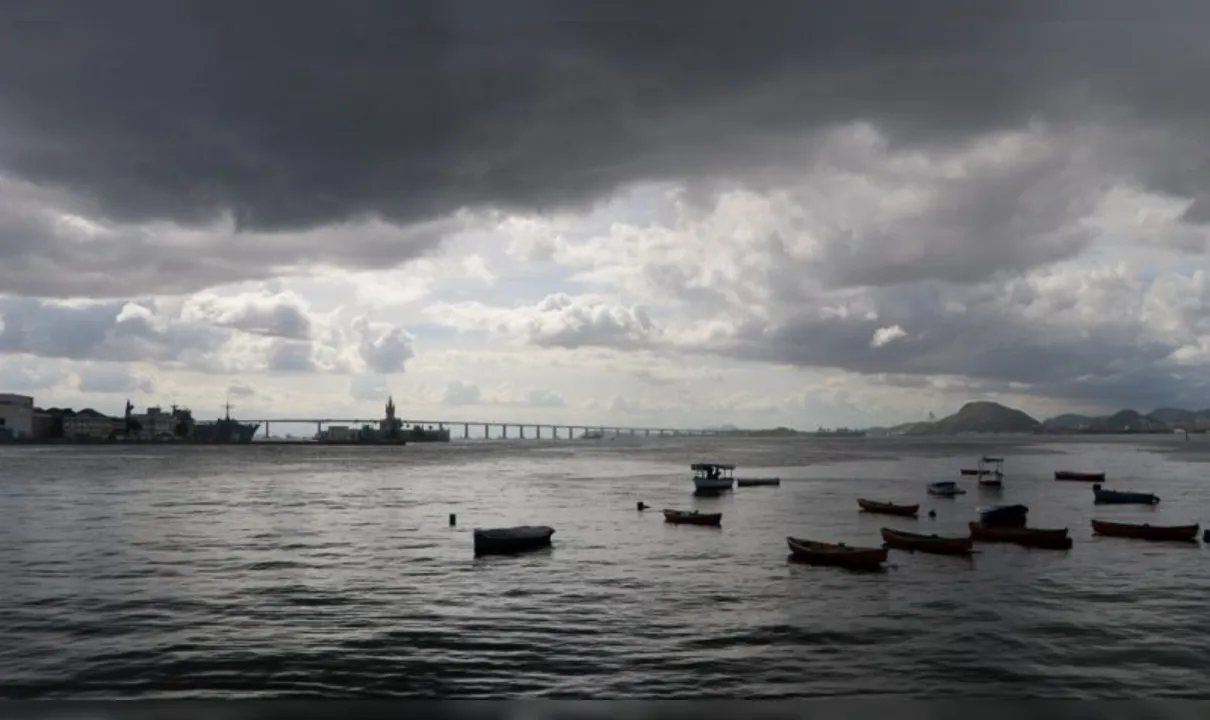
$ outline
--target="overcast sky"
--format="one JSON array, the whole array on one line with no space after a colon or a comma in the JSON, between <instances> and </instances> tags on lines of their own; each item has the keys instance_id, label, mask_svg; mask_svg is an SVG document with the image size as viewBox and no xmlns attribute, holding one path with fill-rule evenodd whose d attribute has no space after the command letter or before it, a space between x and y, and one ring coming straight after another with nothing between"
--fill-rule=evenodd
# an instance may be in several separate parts
<instances>
[{"instance_id":1,"label":"overcast sky","mask_svg":"<svg viewBox=\"0 0 1210 720\"><path fill-rule=\"evenodd\" d=\"M68 404L119 412L123 404L181 403L213 415L230 395L237 416L377 414L390 391L406 417L672 425L863 425L947 414L969 399L996 399L1045 417L1066 410L1210 406L1210 95L1198 90L1210 75L1209 4L1197 2L762 2L353 1L81 0L0 4L0 389L33 394L41 405Z\"/></svg>"}]
</instances>

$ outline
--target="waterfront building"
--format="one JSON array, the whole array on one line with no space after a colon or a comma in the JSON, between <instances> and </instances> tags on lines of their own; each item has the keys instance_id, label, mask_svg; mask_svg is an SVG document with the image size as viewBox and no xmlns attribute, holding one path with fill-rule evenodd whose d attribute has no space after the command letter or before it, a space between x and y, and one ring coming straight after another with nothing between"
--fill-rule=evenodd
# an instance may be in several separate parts
<instances>
[{"instance_id":1,"label":"waterfront building","mask_svg":"<svg viewBox=\"0 0 1210 720\"><path fill-rule=\"evenodd\" d=\"M8 439L26 439L32 437L33 433L34 397L8 393L2 393L0 397L0 434Z\"/></svg>"}]
</instances>

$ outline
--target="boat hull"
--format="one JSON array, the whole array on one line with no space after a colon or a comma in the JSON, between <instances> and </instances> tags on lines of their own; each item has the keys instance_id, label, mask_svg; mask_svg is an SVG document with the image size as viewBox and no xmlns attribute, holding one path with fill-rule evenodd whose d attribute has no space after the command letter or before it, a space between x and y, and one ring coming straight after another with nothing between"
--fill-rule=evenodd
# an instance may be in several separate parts
<instances>
[{"instance_id":1,"label":"boat hull","mask_svg":"<svg viewBox=\"0 0 1210 720\"><path fill-rule=\"evenodd\" d=\"M719 526L721 522L722 513L708 513L690 512L666 509L663 512L666 522L674 524L685 524L705 526Z\"/></svg>"},{"instance_id":2,"label":"boat hull","mask_svg":"<svg viewBox=\"0 0 1210 720\"><path fill-rule=\"evenodd\" d=\"M884 548L849 547L842 544L832 544L791 537L787 537L787 543L794 557L811 564L851 568L852 569L879 569L888 558L888 550Z\"/></svg>"},{"instance_id":3,"label":"boat hull","mask_svg":"<svg viewBox=\"0 0 1210 720\"><path fill-rule=\"evenodd\" d=\"M969 537L945 537L937 535L926 535L914 533L908 533L888 528L882 528L880 532L884 543L884 547L910 551L917 551L936 554L957 555L970 554L973 550L973 540Z\"/></svg>"},{"instance_id":4,"label":"boat hull","mask_svg":"<svg viewBox=\"0 0 1210 720\"><path fill-rule=\"evenodd\" d=\"M996 488L1001 488L1003 484L1002 477L997 475L991 477L981 476L978 480L978 485L981 487Z\"/></svg>"},{"instance_id":5,"label":"boat hull","mask_svg":"<svg viewBox=\"0 0 1210 720\"><path fill-rule=\"evenodd\" d=\"M1098 486L1093 486L1094 502L1098 504L1139 504L1152 505L1160 503L1160 498L1154 494L1129 491L1118 491L1102 489Z\"/></svg>"},{"instance_id":6,"label":"boat hull","mask_svg":"<svg viewBox=\"0 0 1210 720\"><path fill-rule=\"evenodd\" d=\"M1105 480L1106 474L1105 472L1090 473L1070 471L1054 471L1055 480L1066 481L1078 481L1097 482Z\"/></svg>"},{"instance_id":7,"label":"boat hull","mask_svg":"<svg viewBox=\"0 0 1210 720\"><path fill-rule=\"evenodd\" d=\"M1029 507L1022 505L1009 505L985 509L980 511L980 524L989 527L1010 527L1021 528L1025 527Z\"/></svg>"},{"instance_id":8,"label":"boat hull","mask_svg":"<svg viewBox=\"0 0 1210 720\"><path fill-rule=\"evenodd\" d=\"M1169 541L1196 541L1200 525L1198 524L1179 526L1156 526L1148 524L1134 524L1092 520L1091 524L1094 533L1105 536L1146 540Z\"/></svg>"},{"instance_id":9,"label":"boat hull","mask_svg":"<svg viewBox=\"0 0 1210 720\"><path fill-rule=\"evenodd\" d=\"M780 478L737 478L734 484L738 487L778 486L781 482Z\"/></svg>"},{"instance_id":10,"label":"boat hull","mask_svg":"<svg viewBox=\"0 0 1210 720\"><path fill-rule=\"evenodd\" d=\"M1040 549L1070 549L1073 544L1066 528L1060 529L1017 528L1007 527L987 526L977 522L970 522L969 526L972 539L976 542L992 543L996 542L1013 544Z\"/></svg>"},{"instance_id":11,"label":"boat hull","mask_svg":"<svg viewBox=\"0 0 1210 720\"><path fill-rule=\"evenodd\" d=\"M965 494L966 491L953 485L947 486L929 486L928 491L927 489L928 494L940 497L955 497L959 495Z\"/></svg>"},{"instance_id":12,"label":"boat hull","mask_svg":"<svg viewBox=\"0 0 1210 720\"><path fill-rule=\"evenodd\" d=\"M552 546L551 537L556 530L546 526L519 526L509 528L477 529L473 530L474 555L478 556L487 555L512 555Z\"/></svg>"},{"instance_id":13,"label":"boat hull","mask_svg":"<svg viewBox=\"0 0 1210 720\"><path fill-rule=\"evenodd\" d=\"M858 499L857 503L861 511L879 514L891 515L903 517L916 517L919 510L919 505L898 505L891 503L875 501L863 499Z\"/></svg>"},{"instance_id":14,"label":"boat hull","mask_svg":"<svg viewBox=\"0 0 1210 720\"><path fill-rule=\"evenodd\" d=\"M694 482L695 490L704 491L714 491L729 490L733 488L734 480L730 478L694 478Z\"/></svg>"},{"instance_id":15,"label":"boat hull","mask_svg":"<svg viewBox=\"0 0 1210 720\"><path fill-rule=\"evenodd\" d=\"M980 470L976 469L962 468L959 473L964 476L975 476L983 474Z\"/></svg>"}]
</instances>

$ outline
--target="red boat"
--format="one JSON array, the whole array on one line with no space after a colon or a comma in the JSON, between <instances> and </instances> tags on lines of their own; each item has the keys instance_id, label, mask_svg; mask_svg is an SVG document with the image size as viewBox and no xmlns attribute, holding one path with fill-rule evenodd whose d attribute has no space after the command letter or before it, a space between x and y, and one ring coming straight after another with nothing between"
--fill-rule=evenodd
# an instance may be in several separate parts
<instances>
[{"instance_id":1,"label":"red boat","mask_svg":"<svg viewBox=\"0 0 1210 720\"><path fill-rule=\"evenodd\" d=\"M1066 528L1060 529L1046 529L1019 527L988 526L978 522L970 522L969 526L972 539L977 542L1001 542L1042 549L1069 549L1073 544Z\"/></svg>"},{"instance_id":2,"label":"red boat","mask_svg":"<svg viewBox=\"0 0 1210 720\"><path fill-rule=\"evenodd\" d=\"M813 541L791 537L787 537L787 544L795 557L812 564L845 567L855 569L879 569L888 558L888 550L884 548L851 547L842 543L834 544Z\"/></svg>"},{"instance_id":3,"label":"red boat","mask_svg":"<svg viewBox=\"0 0 1210 720\"><path fill-rule=\"evenodd\" d=\"M908 517L915 517L918 513L919 505L898 505L893 503L869 500L865 499L857 499L857 503L860 509L867 512Z\"/></svg>"},{"instance_id":4,"label":"red boat","mask_svg":"<svg viewBox=\"0 0 1210 720\"><path fill-rule=\"evenodd\" d=\"M1055 480L1082 481L1100 482L1105 480L1106 476L1106 472L1087 472L1065 471L1055 471Z\"/></svg>"},{"instance_id":5,"label":"red boat","mask_svg":"<svg viewBox=\"0 0 1210 720\"><path fill-rule=\"evenodd\" d=\"M1107 536L1149 540L1196 541L1199 528L1199 524L1179 526L1158 526L1147 524L1137 524L1102 521L1093 519L1091 523L1094 533Z\"/></svg>"},{"instance_id":6,"label":"red boat","mask_svg":"<svg viewBox=\"0 0 1210 720\"><path fill-rule=\"evenodd\" d=\"M882 528L881 533L884 543L884 547L913 551L918 551L937 554L947 554L960 555L972 553L973 541L970 537L945 537L934 534L928 535L899 531L888 528Z\"/></svg>"},{"instance_id":7,"label":"red boat","mask_svg":"<svg viewBox=\"0 0 1210 720\"><path fill-rule=\"evenodd\" d=\"M701 513L698 511L682 511L670 509L664 509L663 512L666 522L677 524L689 524L711 526L719 526L721 522L722 513Z\"/></svg>"}]
</instances>

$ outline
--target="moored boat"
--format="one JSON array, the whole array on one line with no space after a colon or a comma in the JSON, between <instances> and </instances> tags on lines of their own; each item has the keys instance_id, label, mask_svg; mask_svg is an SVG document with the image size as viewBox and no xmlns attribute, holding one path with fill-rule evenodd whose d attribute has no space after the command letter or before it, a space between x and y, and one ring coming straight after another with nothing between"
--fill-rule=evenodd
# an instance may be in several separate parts
<instances>
[{"instance_id":1,"label":"moored boat","mask_svg":"<svg viewBox=\"0 0 1210 720\"><path fill-rule=\"evenodd\" d=\"M691 469L695 474L693 480L696 491L709 491L730 490L734 484L733 473L736 465L713 463L695 463L691 465Z\"/></svg>"},{"instance_id":2,"label":"moored boat","mask_svg":"<svg viewBox=\"0 0 1210 720\"><path fill-rule=\"evenodd\" d=\"M977 482L980 487L999 488L1003 486L1002 475L997 475L985 474L979 476Z\"/></svg>"},{"instance_id":3,"label":"moored boat","mask_svg":"<svg viewBox=\"0 0 1210 720\"><path fill-rule=\"evenodd\" d=\"M982 474L982 472L980 469L968 468L960 468L960 474L966 476L974 476Z\"/></svg>"},{"instance_id":4,"label":"moored boat","mask_svg":"<svg viewBox=\"0 0 1210 720\"><path fill-rule=\"evenodd\" d=\"M554 529L547 526L516 526L515 528L473 529L474 555L514 554L550 546Z\"/></svg>"},{"instance_id":5,"label":"moored boat","mask_svg":"<svg viewBox=\"0 0 1210 720\"><path fill-rule=\"evenodd\" d=\"M973 540L969 537L946 537L933 534L929 535L899 531L888 528L882 528L880 532L884 543L884 547L938 554L971 554L973 546Z\"/></svg>"},{"instance_id":6,"label":"moored boat","mask_svg":"<svg viewBox=\"0 0 1210 720\"><path fill-rule=\"evenodd\" d=\"M1082 472L1061 470L1054 472L1055 480L1080 481L1088 481L1095 482L1104 481L1106 477L1106 472Z\"/></svg>"},{"instance_id":7,"label":"moored boat","mask_svg":"<svg viewBox=\"0 0 1210 720\"><path fill-rule=\"evenodd\" d=\"M1175 526L1161 526L1146 524L1137 524L1105 521L1093 519L1091 523L1094 533L1101 535L1124 538L1151 540L1186 541L1196 541L1200 525L1198 524Z\"/></svg>"},{"instance_id":8,"label":"moored boat","mask_svg":"<svg viewBox=\"0 0 1210 720\"><path fill-rule=\"evenodd\" d=\"M978 522L970 522L969 526L972 539L977 542L1001 542L1042 549L1070 549L1073 543L1066 528L1058 529L1048 529L1017 527L988 526Z\"/></svg>"},{"instance_id":9,"label":"moored boat","mask_svg":"<svg viewBox=\"0 0 1210 720\"><path fill-rule=\"evenodd\" d=\"M791 537L787 537L787 543L794 557L798 558L812 564L845 567L855 569L878 569L887 559L889 551L885 548L869 548L848 546L842 543L832 544Z\"/></svg>"},{"instance_id":10,"label":"moored boat","mask_svg":"<svg viewBox=\"0 0 1210 720\"><path fill-rule=\"evenodd\" d=\"M1019 504L1003 505L979 509L980 523L986 526L1005 527L1025 527L1029 507Z\"/></svg>"},{"instance_id":11,"label":"moored boat","mask_svg":"<svg viewBox=\"0 0 1210 720\"><path fill-rule=\"evenodd\" d=\"M1156 494L1131 491L1118 491L1105 489L1098 483L1091 486L1094 493L1094 502L1101 504L1144 504L1153 505L1160 503L1160 499Z\"/></svg>"},{"instance_id":12,"label":"moored boat","mask_svg":"<svg viewBox=\"0 0 1210 720\"><path fill-rule=\"evenodd\" d=\"M857 501L860 510L867 512L907 517L916 517L919 510L919 504L907 505L900 505L888 502L877 501L858 498Z\"/></svg>"},{"instance_id":13,"label":"moored boat","mask_svg":"<svg viewBox=\"0 0 1210 720\"><path fill-rule=\"evenodd\" d=\"M928 489L928 494L944 497L953 497L957 495L965 494L966 491L959 487L952 481L942 481L929 484Z\"/></svg>"},{"instance_id":14,"label":"moored boat","mask_svg":"<svg viewBox=\"0 0 1210 720\"><path fill-rule=\"evenodd\" d=\"M722 513L702 513L696 510L692 511L683 511L671 509L664 509L663 512L666 522L676 524L687 524L717 526L721 524Z\"/></svg>"},{"instance_id":15,"label":"moored boat","mask_svg":"<svg viewBox=\"0 0 1210 720\"><path fill-rule=\"evenodd\" d=\"M736 487L776 486L779 486L781 481L780 478L735 478Z\"/></svg>"}]
</instances>

